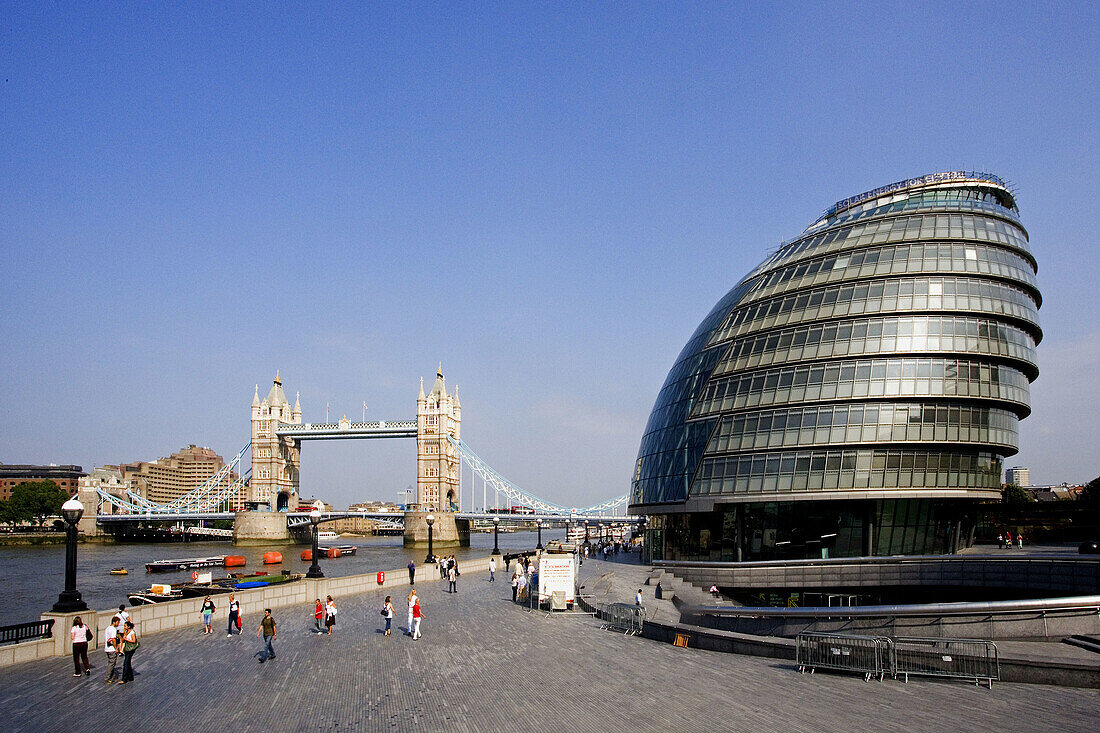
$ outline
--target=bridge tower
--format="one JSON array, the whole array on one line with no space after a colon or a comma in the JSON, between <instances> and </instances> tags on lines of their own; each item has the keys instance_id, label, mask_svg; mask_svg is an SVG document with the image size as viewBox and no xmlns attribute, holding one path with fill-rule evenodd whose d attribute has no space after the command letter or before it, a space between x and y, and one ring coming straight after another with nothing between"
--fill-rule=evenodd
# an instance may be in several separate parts
<instances>
[{"instance_id":1,"label":"bridge tower","mask_svg":"<svg viewBox=\"0 0 1100 733\"><path fill-rule=\"evenodd\" d=\"M299 494L300 441L275 435L280 423L301 424L301 410L298 396L292 408L283 390L281 381L277 372L270 390L263 400L259 399L257 386L251 408L251 446L252 472L246 500L253 508L274 511L287 511L291 505L291 499Z\"/></svg>"},{"instance_id":2,"label":"bridge tower","mask_svg":"<svg viewBox=\"0 0 1100 733\"><path fill-rule=\"evenodd\" d=\"M461 411L457 388L453 396L447 393L443 372L440 364L435 382L430 392L425 396L422 378L417 402L417 504L422 511L455 512L460 505L460 457L457 449L448 440L448 435L456 440L460 439Z\"/></svg>"}]
</instances>

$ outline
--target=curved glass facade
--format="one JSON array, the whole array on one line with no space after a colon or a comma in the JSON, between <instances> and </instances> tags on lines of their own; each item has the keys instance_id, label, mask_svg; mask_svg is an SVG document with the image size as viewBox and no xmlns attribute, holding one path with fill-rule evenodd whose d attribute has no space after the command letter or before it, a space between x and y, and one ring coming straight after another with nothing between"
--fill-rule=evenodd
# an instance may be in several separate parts
<instances>
[{"instance_id":1,"label":"curved glass facade","mask_svg":"<svg viewBox=\"0 0 1100 733\"><path fill-rule=\"evenodd\" d=\"M999 496L1003 460L1017 451L1018 421L1029 413L1029 385L1037 376L1036 346L1041 339L1036 265L1011 192L998 178L984 174L946 172L900 182L836 203L798 239L785 243L725 296L706 317L682 351L660 391L641 442L632 485L631 511L650 515L650 547L655 557L726 560L894 552L949 552L965 541L974 501ZM810 527L831 529L815 539Z\"/></svg>"}]
</instances>

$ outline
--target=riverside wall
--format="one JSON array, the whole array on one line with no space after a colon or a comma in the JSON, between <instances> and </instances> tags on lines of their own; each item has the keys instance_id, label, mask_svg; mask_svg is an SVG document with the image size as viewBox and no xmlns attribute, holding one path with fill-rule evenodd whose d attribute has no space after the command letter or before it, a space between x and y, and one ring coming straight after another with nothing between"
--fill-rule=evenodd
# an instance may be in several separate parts
<instances>
[{"instance_id":1,"label":"riverside wall","mask_svg":"<svg viewBox=\"0 0 1100 733\"><path fill-rule=\"evenodd\" d=\"M246 624L255 626L266 608L279 609L299 605L312 616L312 600L332 595L337 601L342 597L383 589L409 586L408 569L404 568L384 571L384 582L379 584L375 573L315 579L308 578L274 586L234 591L235 598L241 603L241 614ZM51 638L0 646L0 668L44 658L71 655L70 627L77 616L93 631L93 641L89 643L89 651L99 648L102 642L102 632L117 612L117 608L104 610L89 610L78 613L42 613L41 620L55 620ZM200 611L204 598L198 597L127 608L139 637L201 624ZM490 555L462 560L459 567L463 574L487 573ZM441 581L437 565L418 564L415 573L415 584ZM216 627L218 620L224 626L228 621L228 593L213 596L217 609L214 616Z\"/></svg>"}]
</instances>

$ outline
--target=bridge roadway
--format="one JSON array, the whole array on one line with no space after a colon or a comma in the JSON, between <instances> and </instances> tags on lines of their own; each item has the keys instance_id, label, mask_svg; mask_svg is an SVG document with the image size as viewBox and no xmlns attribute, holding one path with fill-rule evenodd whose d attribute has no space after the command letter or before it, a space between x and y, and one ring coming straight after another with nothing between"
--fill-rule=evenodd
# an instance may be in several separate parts
<instances>
[{"instance_id":1,"label":"bridge roadway","mask_svg":"<svg viewBox=\"0 0 1100 733\"><path fill-rule=\"evenodd\" d=\"M242 637L225 638L225 602L218 602L214 635L202 636L198 617L191 628L145 636L134 659L137 681L124 686L104 685L105 655L93 650L91 678L73 678L71 659L60 657L0 669L0 699L12 731L226 730L235 732L296 730L483 731L567 730L618 731L892 731L898 733L952 730L1022 733L1094 731L1100 696L1096 690L1001 683L988 690L967 683L926 680L865 682L861 677L829 674L799 675L792 663L674 646L601 630L591 616L532 614L512 604L507 582L488 583L484 568L467 563L454 595L440 582L422 583L423 638L415 642L402 635L405 587L390 588L399 610L393 637L380 634L381 591L337 598L339 621L332 636L310 634L313 605L278 610L277 659L258 665L257 614L246 615ZM591 580L619 564L585 561L581 576Z\"/></svg>"},{"instance_id":2,"label":"bridge roadway","mask_svg":"<svg viewBox=\"0 0 1100 733\"><path fill-rule=\"evenodd\" d=\"M625 524L636 524L641 521L640 517L603 514L586 515L567 513L555 514L549 513L527 514L455 512L456 519L490 521L498 517L502 524L515 523L528 523L537 519L550 522L577 522ZM97 515L96 521L101 524L123 523L135 521L158 522L233 520L237 514L230 512L207 512L203 513L185 512L165 512L162 513ZM399 522L404 522L404 513L356 511L345 512L324 512L320 521L324 522L342 518L366 518ZM294 512L285 514L292 527L310 520L308 513Z\"/></svg>"}]
</instances>

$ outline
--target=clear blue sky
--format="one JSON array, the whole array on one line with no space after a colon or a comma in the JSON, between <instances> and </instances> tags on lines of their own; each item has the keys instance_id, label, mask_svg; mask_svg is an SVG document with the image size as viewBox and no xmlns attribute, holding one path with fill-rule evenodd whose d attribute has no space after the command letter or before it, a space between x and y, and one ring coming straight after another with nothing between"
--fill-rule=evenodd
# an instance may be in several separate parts
<instances>
[{"instance_id":1,"label":"clear blue sky","mask_svg":"<svg viewBox=\"0 0 1100 733\"><path fill-rule=\"evenodd\" d=\"M1098 14L1096 5L874 3L779 7L769 4L325 4L42 4L0 2L0 400L0 461L97 464L157 458L193 442L232 456L247 440L253 384L265 392L277 368L290 395L300 391L306 421L348 417L411 418L420 375L432 379L438 360L462 392L465 440L512 481L546 498L580 506L626 492L645 419L673 359L709 308L779 242L792 237L833 201L888 182L938 170L983 169L1013 181L1040 267L1045 337L1018 463L1031 466L1033 482L1085 481L1100 474L1100 322L1094 259L1098 253ZM412 442L306 444L301 488L338 504L365 498L387 498L416 479Z\"/></svg>"}]
</instances>

